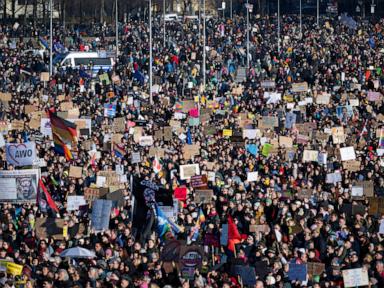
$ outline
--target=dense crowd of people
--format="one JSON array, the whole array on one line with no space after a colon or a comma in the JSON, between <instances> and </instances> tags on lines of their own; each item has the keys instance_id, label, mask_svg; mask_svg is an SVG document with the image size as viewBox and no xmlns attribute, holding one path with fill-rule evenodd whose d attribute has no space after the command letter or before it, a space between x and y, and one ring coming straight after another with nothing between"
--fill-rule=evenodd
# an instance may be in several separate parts
<instances>
[{"instance_id":1,"label":"dense crowd of people","mask_svg":"<svg viewBox=\"0 0 384 288\"><path fill-rule=\"evenodd\" d=\"M17 34L12 27L1 26L0 71L0 88L3 93L11 93L12 98L1 102L1 129L6 143L36 142L37 156L45 162L39 169L42 181L59 210L55 212L46 194L29 203L2 202L0 216L0 272L1 287L142 287L347 287L345 270L357 269L364 287L384 287L384 228L381 224L384 207L384 178L383 171L384 127L383 84L384 22L358 21L356 30L344 25L337 19L322 19L318 28L314 19L304 18L302 36L297 16L283 16L281 22L281 40L278 46L276 17L250 17L250 66L244 79L238 79L247 62L246 43L246 18L237 16L232 20L209 19L206 24L206 84L203 75L202 32L196 21L168 22L164 44L161 22L153 23L153 105L149 96L149 31L148 22L133 20L121 26L121 38L117 63L112 71L99 71L97 77L91 77L89 65L77 68L55 66L55 74L43 83L40 74L47 71L49 57L23 52L36 47L38 34L27 28L25 35ZM78 112L74 118L91 119L91 133L79 133L76 145L72 145L74 159L68 160L54 150L51 137L42 134L41 118L47 118L48 109L62 116ZM85 196L90 187L101 192L101 185L110 193L121 192L111 211L107 230L96 231L91 222L92 202L68 212L68 196ZM86 38L76 29L56 30L54 41L62 43L68 51L114 50L114 40L100 35ZM171 198L174 217L166 220L171 228L165 233L159 230L163 221L159 206L142 193L143 179L155 186L155 200L160 206L161 198ZM94 253L94 257L61 257L61 252L74 247L82 247ZM62 237L54 237L47 232L56 219L66 221ZM1 170L20 170L31 167L15 167L8 162L4 146L1 150ZM24 266L21 273L13 273L1 260ZM185 167L190 164L197 164L192 173L206 177L188 177ZM117 175L117 180L100 184L101 175ZM82 167L81 176L72 176L71 166ZM105 113L105 103L117 106L113 114ZM23 129L14 129L7 124L23 121ZM47 236L36 229L43 218ZM199 252L181 259L186 248ZM152 136L153 143L143 144L142 136ZM123 128L116 129L116 119L123 119ZM202 257L197 265L192 256ZM193 272L182 270L189 264ZM209 195L204 199L202 189Z\"/></svg>"}]
</instances>

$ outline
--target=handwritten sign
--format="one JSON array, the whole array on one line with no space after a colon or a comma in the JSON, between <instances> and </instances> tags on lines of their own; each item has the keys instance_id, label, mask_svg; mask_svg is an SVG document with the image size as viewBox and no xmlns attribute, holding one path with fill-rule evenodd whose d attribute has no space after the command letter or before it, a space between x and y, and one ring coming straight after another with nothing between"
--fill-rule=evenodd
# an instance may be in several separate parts
<instances>
[{"instance_id":1,"label":"handwritten sign","mask_svg":"<svg viewBox=\"0 0 384 288\"><path fill-rule=\"evenodd\" d=\"M344 288L353 287L365 286L369 285L368 271L364 268L358 268L354 269L350 269L344 270L342 272L344 284Z\"/></svg>"}]
</instances>

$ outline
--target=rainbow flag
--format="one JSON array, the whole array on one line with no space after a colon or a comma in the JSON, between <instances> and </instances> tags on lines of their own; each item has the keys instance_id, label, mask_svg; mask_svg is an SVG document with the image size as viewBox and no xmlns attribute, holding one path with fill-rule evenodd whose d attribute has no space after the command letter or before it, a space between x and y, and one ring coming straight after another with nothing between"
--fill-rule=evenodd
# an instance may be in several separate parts
<instances>
[{"instance_id":1,"label":"rainbow flag","mask_svg":"<svg viewBox=\"0 0 384 288\"><path fill-rule=\"evenodd\" d=\"M120 158L123 158L126 154L126 152L123 144L118 144L114 142L113 145L113 150L116 156Z\"/></svg>"},{"instance_id":2,"label":"rainbow flag","mask_svg":"<svg viewBox=\"0 0 384 288\"><path fill-rule=\"evenodd\" d=\"M202 209L200 207L199 211L199 215L198 220L199 224L203 224L206 220L205 216Z\"/></svg>"},{"instance_id":3,"label":"rainbow flag","mask_svg":"<svg viewBox=\"0 0 384 288\"><path fill-rule=\"evenodd\" d=\"M53 139L55 147L55 151L60 154L65 156L67 160L73 159L73 155L68 146L73 143L77 143L77 135L76 124L73 123L59 117L53 111L48 111L51 124Z\"/></svg>"},{"instance_id":4,"label":"rainbow flag","mask_svg":"<svg viewBox=\"0 0 384 288\"><path fill-rule=\"evenodd\" d=\"M379 148L384 148L384 128L381 128L379 140Z\"/></svg>"}]
</instances>

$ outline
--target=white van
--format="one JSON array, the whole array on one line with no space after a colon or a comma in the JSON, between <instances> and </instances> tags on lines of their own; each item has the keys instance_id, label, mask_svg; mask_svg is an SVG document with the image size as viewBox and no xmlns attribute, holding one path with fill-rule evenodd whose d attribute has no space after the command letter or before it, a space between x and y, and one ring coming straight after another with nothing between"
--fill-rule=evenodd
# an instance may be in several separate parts
<instances>
[{"instance_id":1,"label":"white van","mask_svg":"<svg viewBox=\"0 0 384 288\"><path fill-rule=\"evenodd\" d=\"M81 66L87 67L92 64L92 76L96 75L101 68L104 71L109 71L113 68L114 64L114 58L109 56L104 52L69 52L64 58L61 62L60 66L64 69L70 67L77 70Z\"/></svg>"},{"instance_id":2,"label":"white van","mask_svg":"<svg viewBox=\"0 0 384 288\"><path fill-rule=\"evenodd\" d=\"M179 20L179 16L175 13L171 13L169 14L165 14L164 17L165 21L177 21Z\"/></svg>"}]
</instances>

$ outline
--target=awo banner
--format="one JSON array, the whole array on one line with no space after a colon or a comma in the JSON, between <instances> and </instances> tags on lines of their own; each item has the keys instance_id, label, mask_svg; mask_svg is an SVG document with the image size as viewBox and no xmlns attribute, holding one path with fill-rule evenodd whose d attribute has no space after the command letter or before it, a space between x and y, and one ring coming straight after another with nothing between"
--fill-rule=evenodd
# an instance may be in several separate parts
<instances>
[{"instance_id":1,"label":"awo banner","mask_svg":"<svg viewBox=\"0 0 384 288\"><path fill-rule=\"evenodd\" d=\"M33 165L34 161L36 158L36 147L35 142L28 142L26 143L7 143L6 146L6 159L8 163L9 164L15 166L26 166Z\"/></svg>"}]
</instances>

